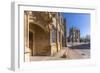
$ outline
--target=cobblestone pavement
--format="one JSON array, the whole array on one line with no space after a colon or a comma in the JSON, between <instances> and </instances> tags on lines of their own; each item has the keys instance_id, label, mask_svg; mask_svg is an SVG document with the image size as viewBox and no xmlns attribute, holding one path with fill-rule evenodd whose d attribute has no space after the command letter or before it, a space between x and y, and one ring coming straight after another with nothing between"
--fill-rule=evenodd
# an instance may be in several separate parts
<instances>
[{"instance_id":1,"label":"cobblestone pavement","mask_svg":"<svg viewBox=\"0 0 100 73\"><path fill-rule=\"evenodd\" d=\"M40 61L53 60L63 60L68 58L64 57L63 59L63 55L66 54L67 50L67 48L66 50L65 48L61 50L53 56L31 56L30 60L33 61Z\"/></svg>"},{"instance_id":2,"label":"cobblestone pavement","mask_svg":"<svg viewBox=\"0 0 100 73\"><path fill-rule=\"evenodd\" d=\"M85 50L81 49L83 50L75 49L70 49L69 54L69 59L86 59L90 58L90 51L89 50Z\"/></svg>"},{"instance_id":3,"label":"cobblestone pavement","mask_svg":"<svg viewBox=\"0 0 100 73\"><path fill-rule=\"evenodd\" d=\"M52 60L64 60L77 59L86 59L90 58L90 47L89 49L90 44L86 43L81 44L83 43L79 44L80 43L76 44L72 47L71 46L69 47L63 47L63 49L61 49L58 53L53 56L33 56L30 58L32 62L33 61L39 61Z\"/></svg>"},{"instance_id":4,"label":"cobblestone pavement","mask_svg":"<svg viewBox=\"0 0 100 73\"><path fill-rule=\"evenodd\" d=\"M74 46L72 46L71 42L68 47L69 47L70 52L69 56L70 54L70 59L86 59L90 58L90 44L88 43L76 43L72 45Z\"/></svg>"}]
</instances>

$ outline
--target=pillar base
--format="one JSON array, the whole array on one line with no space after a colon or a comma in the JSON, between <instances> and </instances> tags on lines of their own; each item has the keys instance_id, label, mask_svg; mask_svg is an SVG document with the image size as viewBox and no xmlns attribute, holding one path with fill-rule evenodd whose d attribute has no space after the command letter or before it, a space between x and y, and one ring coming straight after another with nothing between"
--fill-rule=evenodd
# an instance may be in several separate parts
<instances>
[{"instance_id":1,"label":"pillar base","mask_svg":"<svg viewBox=\"0 0 100 73\"><path fill-rule=\"evenodd\" d=\"M29 62L30 60L30 52L29 48L25 47L25 55L24 53L25 57L25 62Z\"/></svg>"}]
</instances>

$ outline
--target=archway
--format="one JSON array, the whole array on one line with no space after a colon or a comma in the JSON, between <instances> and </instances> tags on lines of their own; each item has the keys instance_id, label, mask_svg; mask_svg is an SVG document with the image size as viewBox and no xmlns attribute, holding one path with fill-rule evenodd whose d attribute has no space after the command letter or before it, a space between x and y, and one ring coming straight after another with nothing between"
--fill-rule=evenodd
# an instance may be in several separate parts
<instances>
[{"instance_id":1,"label":"archway","mask_svg":"<svg viewBox=\"0 0 100 73\"><path fill-rule=\"evenodd\" d=\"M31 23L30 25L29 23L29 31L30 29L29 34L29 47L31 51L30 54L31 52L31 56L46 56L50 55L51 50L50 49L50 34L45 32L43 29L36 24Z\"/></svg>"}]
</instances>

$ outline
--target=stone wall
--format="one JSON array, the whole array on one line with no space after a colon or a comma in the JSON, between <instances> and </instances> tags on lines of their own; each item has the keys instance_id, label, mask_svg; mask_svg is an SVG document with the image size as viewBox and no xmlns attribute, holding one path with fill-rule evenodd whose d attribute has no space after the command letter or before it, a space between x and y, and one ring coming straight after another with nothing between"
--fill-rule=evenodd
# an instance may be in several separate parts
<instances>
[{"instance_id":1,"label":"stone wall","mask_svg":"<svg viewBox=\"0 0 100 73\"><path fill-rule=\"evenodd\" d=\"M34 52L35 50L35 55L38 55L36 56L41 55L42 56L43 55L48 56L46 55L50 55L50 43L49 39L50 41L49 33L46 33L45 31L35 24L30 24L34 26L32 28L32 26L29 28L35 32L34 36L35 35L34 39L35 37L35 40L33 40L33 43L35 43L35 49Z\"/></svg>"},{"instance_id":2,"label":"stone wall","mask_svg":"<svg viewBox=\"0 0 100 73\"><path fill-rule=\"evenodd\" d=\"M51 56L55 54L62 49L62 35L64 35L63 26L62 16L58 13L51 12L47 13L49 12L38 12L26 11L25 14L25 18L24 16L25 22L25 47L27 48L24 48L30 51L26 54L25 52L25 57L30 58L30 56L48 56L52 55ZM31 51L31 48L29 48L29 34L30 30L32 32L34 36L33 39L33 47ZM54 26L54 28L55 28L57 32L56 34L57 34L56 38L56 42L52 42L52 26ZM33 52L33 55L30 55L31 52Z\"/></svg>"}]
</instances>

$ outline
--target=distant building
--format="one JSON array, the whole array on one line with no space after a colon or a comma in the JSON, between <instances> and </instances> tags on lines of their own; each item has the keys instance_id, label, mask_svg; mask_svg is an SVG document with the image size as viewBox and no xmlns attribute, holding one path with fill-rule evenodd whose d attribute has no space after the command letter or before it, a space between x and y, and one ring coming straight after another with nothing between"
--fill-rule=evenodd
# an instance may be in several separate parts
<instances>
[{"instance_id":1,"label":"distant building","mask_svg":"<svg viewBox=\"0 0 100 73\"><path fill-rule=\"evenodd\" d=\"M52 12L46 12L30 11L24 11L24 27L25 25L24 29L25 33L24 32L25 36L24 34L25 48L25 61L30 61L30 56L52 56L62 49L62 46L66 46L62 44L66 44L65 37L66 39L66 35L65 32L66 34L65 20L64 20L62 15L60 14L62 13Z\"/></svg>"},{"instance_id":2,"label":"distant building","mask_svg":"<svg viewBox=\"0 0 100 73\"><path fill-rule=\"evenodd\" d=\"M72 27L71 29L70 27L69 36L69 41L72 42L80 42L80 30L74 27Z\"/></svg>"}]
</instances>

